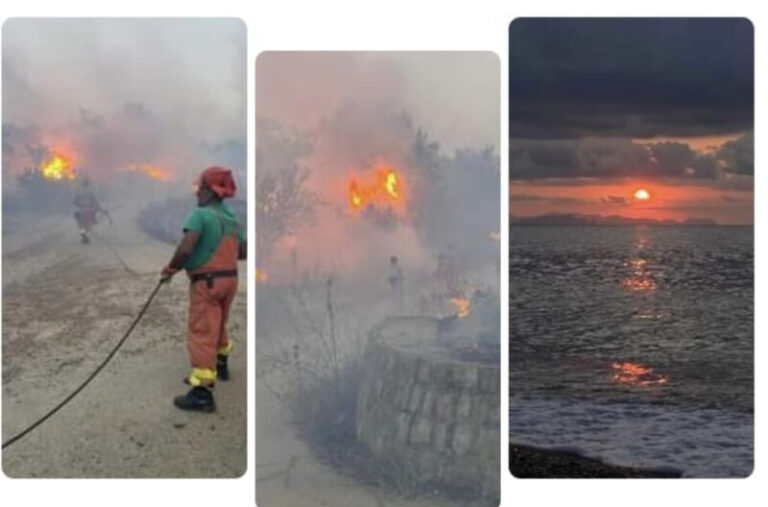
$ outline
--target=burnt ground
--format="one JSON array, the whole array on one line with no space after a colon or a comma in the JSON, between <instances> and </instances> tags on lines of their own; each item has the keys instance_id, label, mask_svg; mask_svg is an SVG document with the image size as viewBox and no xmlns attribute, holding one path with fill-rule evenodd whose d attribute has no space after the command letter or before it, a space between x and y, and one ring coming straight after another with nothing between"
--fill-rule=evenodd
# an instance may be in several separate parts
<instances>
[{"instance_id":1,"label":"burnt ground","mask_svg":"<svg viewBox=\"0 0 768 507\"><path fill-rule=\"evenodd\" d=\"M216 386L217 413L211 414L184 413L173 407L171 398L189 389L181 383L188 369L184 336L187 316L187 282L182 274L162 288L141 322L108 366L76 397L48 421L2 452L4 473L12 477L238 477L246 468L246 290L244 272L230 322L230 332L237 345L231 361L232 380ZM4 227L3 246L2 428L4 442L27 427L71 392L99 365L123 334L156 284L159 270L167 261L174 247L147 237L136 225L137 211L124 206L113 212L114 225L98 224L91 245L81 245L72 216L31 219ZM11 224L11 219L4 217L4 226Z\"/></svg>"}]
</instances>

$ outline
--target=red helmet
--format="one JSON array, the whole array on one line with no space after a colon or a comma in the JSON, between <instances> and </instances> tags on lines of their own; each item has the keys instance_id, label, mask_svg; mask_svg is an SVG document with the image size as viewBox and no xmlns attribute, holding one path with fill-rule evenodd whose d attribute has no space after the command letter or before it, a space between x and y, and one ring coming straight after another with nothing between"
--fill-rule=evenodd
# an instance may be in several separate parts
<instances>
[{"instance_id":1,"label":"red helmet","mask_svg":"<svg viewBox=\"0 0 768 507\"><path fill-rule=\"evenodd\" d=\"M219 198L223 199L233 197L236 191L236 185L234 179L230 170L217 166L213 166L204 170L201 174L199 180L214 192Z\"/></svg>"}]
</instances>

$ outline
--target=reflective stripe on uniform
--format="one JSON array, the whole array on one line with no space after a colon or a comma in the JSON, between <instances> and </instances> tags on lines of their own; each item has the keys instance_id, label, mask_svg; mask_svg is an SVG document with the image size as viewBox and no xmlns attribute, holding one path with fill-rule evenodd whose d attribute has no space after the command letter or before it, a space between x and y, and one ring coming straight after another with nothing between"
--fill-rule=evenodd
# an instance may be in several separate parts
<instances>
[{"instance_id":1,"label":"reflective stripe on uniform","mask_svg":"<svg viewBox=\"0 0 768 507\"><path fill-rule=\"evenodd\" d=\"M223 346L218 348L217 353L219 355L225 356L229 356L232 350L233 346L232 342L230 341L225 345Z\"/></svg>"},{"instance_id":2,"label":"reflective stripe on uniform","mask_svg":"<svg viewBox=\"0 0 768 507\"><path fill-rule=\"evenodd\" d=\"M192 368L192 369L188 378L189 384L193 386L209 385L216 381L217 374L215 369L203 368Z\"/></svg>"}]
</instances>

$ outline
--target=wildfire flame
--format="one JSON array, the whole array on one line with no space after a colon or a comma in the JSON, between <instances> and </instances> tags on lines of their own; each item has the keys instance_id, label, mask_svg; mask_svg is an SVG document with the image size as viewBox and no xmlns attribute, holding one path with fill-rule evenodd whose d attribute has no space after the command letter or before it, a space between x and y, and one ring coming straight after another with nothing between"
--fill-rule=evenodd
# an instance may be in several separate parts
<instances>
[{"instance_id":1,"label":"wildfire flame","mask_svg":"<svg viewBox=\"0 0 768 507\"><path fill-rule=\"evenodd\" d=\"M371 206L382 209L390 209L397 212L403 212L405 202L403 188L403 179L401 173L395 166L382 162L378 162L371 169L369 174L351 178L348 183L348 200L350 211L357 212Z\"/></svg>"},{"instance_id":2,"label":"wildfire flame","mask_svg":"<svg viewBox=\"0 0 768 507\"><path fill-rule=\"evenodd\" d=\"M653 368L648 367L643 365L629 362L615 362L611 364L614 371L613 380L619 383L632 385L647 386L666 384L668 380L666 376L653 373Z\"/></svg>"},{"instance_id":3,"label":"wildfire flame","mask_svg":"<svg viewBox=\"0 0 768 507\"><path fill-rule=\"evenodd\" d=\"M55 155L40 165L40 171L43 177L47 179L60 180L73 180L77 176L70 160L60 155Z\"/></svg>"},{"instance_id":4,"label":"wildfire flame","mask_svg":"<svg viewBox=\"0 0 768 507\"><path fill-rule=\"evenodd\" d=\"M471 309L471 300L467 298L459 297L454 297L449 300L451 304L455 307L457 312L456 314L458 318L463 318L467 317L470 313Z\"/></svg>"},{"instance_id":5,"label":"wildfire flame","mask_svg":"<svg viewBox=\"0 0 768 507\"><path fill-rule=\"evenodd\" d=\"M393 198L397 198L398 194L397 189L398 181L396 173L392 172L388 172L386 175L386 179L384 185L385 188L388 194L390 194Z\"/></svg>"},{"instance_id":6,"label":"wildfire flame","mask_svg":"<svg viewBox=\"0 0 768 507\"><path fill-rule=\"evenodd\" d=\"M363 198L359 190L357 182L353 180L350 183L349 192L350 204L353 209L361 208L363 202Z\"/></svg>"},{"instance_id":7,"label":"wildfire flame","mask_svg":"<svg viewBox=\"0 0 768 507\"><path fill-rule=\"evenodd\" d=\"M152 179L160 181L170 181L170 172L154 165L148 164L132 164L128 166L128 171L133 172L141 173Z\"/></svg>"}]
</instances>

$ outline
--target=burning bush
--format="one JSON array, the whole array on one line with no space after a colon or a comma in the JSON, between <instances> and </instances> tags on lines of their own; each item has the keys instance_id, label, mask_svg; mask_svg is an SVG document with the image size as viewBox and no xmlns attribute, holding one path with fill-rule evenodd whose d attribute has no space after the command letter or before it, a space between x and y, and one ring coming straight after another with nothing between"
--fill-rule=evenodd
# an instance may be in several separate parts
<instances>
[{"instance_id":1,"label":"burning bush","mask_svg":"<svg viewBox=\"0 0 768 507\"><path fill-rule=\"evenodd\" d=\"M76 178L76 173L72 161L62 155L54 155L44 162L42 164L39 171L43 178L57 180L72 180Z\"/></svg>"},{"instance_id":2,"label":"burning bush","mask_svg":"<svg viewBox=\"0 0 768 507\"><path fill-rule=\"evenodd\" d=\"M354 215L369 208L377 209L386 211L390 210L399 216L404 216L406 210L407 200L406 188L402 172L392 165L383 161L379 161L361 174L350 177L348 184L348 201L350 210Z\"/></svg>"}]
</instances>

